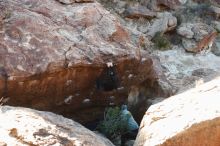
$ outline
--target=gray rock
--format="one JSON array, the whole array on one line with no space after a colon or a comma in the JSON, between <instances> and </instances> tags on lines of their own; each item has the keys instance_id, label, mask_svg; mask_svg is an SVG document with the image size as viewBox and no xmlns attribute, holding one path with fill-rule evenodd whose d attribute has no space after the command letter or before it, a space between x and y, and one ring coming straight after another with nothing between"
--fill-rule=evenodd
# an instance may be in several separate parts
<instances>
[{"instance_id":1,"label":"gray rock","mask_svg":"<svg viewBox=\"0 0 220 146\"><path fill-rule=\"evenodd\" d=\"M161 97L154 97L156 98L151 98L147 100L147 101L149 105L153 105L158 103L161 102L167 98Z\"/></svg>"},{"instance_id":2,"label":"gray rock","mask_svg":"<svg viewBox=\"0 0 220 146\"><path fill-rule=\"evenodd\" d=\"M193 52L194 48L198 47L197 46L197 44L195 40L191 39L182 38L182 44L186 51L191 52Z\"/></svg>"},{"instance_id":3,"label":"gray rock","mask_svg":"<svg viewBox=\"0 0 220 146\"><path fill-rule=\"evenodd\" d=\"M213 32L214 32L214 28L210 25L208 25L204 23L198 22L200 23L184 23L179 26L177 30L177 33L182 36L182 44L186 51L191 52L195 52L194 50L197 46L200 40L201 40L207 35Z\"/></svg>"},{"instance_id":4,"label":"gray rock","mask_svg":"<svg viewBox=\"0 0 220 146\"><path fill-rule=\"evenodd\" d=\"M195 71L199 70L201 75L203 75L201 79L205 82L209 81L215 77L219 76L220 68L219 64L220 60L220 58L217 56L211 53L209 53L205 55L197 54L199 55L194 55L190 53L185 52L184 48L176 47L171 50L156 52L155 53L160 59L161 64L164 68L164 72L167 78L173 86L173 88L178 90L178 92L181 92L185 90L195 86L195 82L201 78L201 76L193 76L195 75ZM213 70L207 73L207 70Z\"/></svg>"},{"instance_id":5,"label":"gray rock","mask_svg":"<svg viewBox=\"0 0 220 146\"><path fill-rule=\"evenodd\" d=\"M117 7L114 7L116 12L120 13L118 14L123 14L125 10L127 4L126 1L116 1L116 4L113 4Z\"/></svg>"},{"instance_id":6,"label":"gray rock","mask_svg":"<svg viewBox=\"0 0 220 146\"><path fill-rule=\"evenodd\" d=\"M184 37L189 39L193 38L194 34L194 32L192 30L193 24L189 23L183 23L185 24L180 24L182 25L178 27L177 32L178 34Z\"/></svg>"},{"instance_id":7,"label":"gray rock","mask_svg":"<svg viewBox=\"0 0 220 146\"><path fill-rule=\"evenodd\" d=\"M139 26L137 29L141 32L145 34L148 30L148 25L149 27L150 23L146 23L144 24Z\"/></svg>"},{"instance_id":8,"label":"gray rock","mask_svg":"<svg viewBox=\"0 0 220 146\"><path fill-rule=\"evenodd\" d=\"M197 69L192 72L192 75L195 76L202 78L206 77L210 75L214 72L216 72L212 69L204 68L199 68L201 69Z\"/></svg>"},{"instance_id":9,"label":"gray rock","mask_svg":"<svg viewBox=\"0 0 220 146\"><path fill-rule=\"evenodd\" d=\"M157 18L151 22L153 22L153 23L148 29L147 35L151 37L154 37L157 32L163 32L161 33L167 32L174 29L177 25L177 21L176 17L174 17L171 13L167 12L163 12L165 13L159 13L157 14Z\"/></svg>"},{"instance_id":10,"label":"gray rock","mask_svg":"<svg viewBox=\"0 0 220 146\"><path fill-rule=\"evenodd\" d=\"M116 138L112 139L112 143L113 142L115 146L121 146L122 141L121 140L121 136L117 136Z\"/></svg>"},{"instance_id":11,"label":"gray rock","mask_svg":"<svg viewBox=\"0 0 220 146\"><path fill-rule=\"evenodd\" d=\"M213 54L217 55L215 56L220 56L220 40L218 38L215 42L212 50Z\"/></svg>"},{"instance_id":12,"label":"gray rock","mask_svg":"<svg viewBox=\"0 0 220 146\"><path fill-rule=\"evenodd\" d=\"M212 24L213 24L215 29L219 32L220 32L220 22L218 21L213 21Z\"/></svg>"},{"instance_id":13,"label":"gray rock","mask_svg":"<svg viewBox=\"0 0 220 146\"><path fill-rule=\"evenodd\" d=\"M193 38L197 41L201 39L202 39L203 36L208 34L213 31L215 30L212 27L212 26L206 24L201 22L198 23L183 23L178 27L177 32L180 35L186 38L190 38L189 39Z\"/></svg>"},{"instance_id":14,"label":"gray rock","mask_svg":"<svg viewBox=\"0 0 220 146\"><path fill-rule=\"evenodd\" d=\"M214 5L220 7L220 1L218 0L208 0Z\"/></svg>"},{"instance_id":15,"label":"gray rock","mask_svg":"<svg viewBox=\"0 0 220 146\"><path fill-rule=\"evenodd\" d=\"M136 140L130 140L126 141L124 146L133 146L135 141Z\"/></svg>"},{"instance_id":16,"label":"gray rock","mask_svg":"<svg viewBox=\"0 0 220 146\"><path fill-rule=\"evenodd\" d=\"M197 41L201 40L204 36L214 31L214 28L210 25L203 23L199 22L201 23L193 23L192 31L194 32L194 39Z\"/></svg>"},{"instance_id":17,"label":"gray rock","mask_svg":"<svg viewBox=\"0 0 220 146\"><path fill-rule=\"evenodd\" d=\"M209 11L214 14L216 18L219 18L220 16L220 7L219 7L212 5L211 7L210 5Z\"/></svg>"}]
</instances>

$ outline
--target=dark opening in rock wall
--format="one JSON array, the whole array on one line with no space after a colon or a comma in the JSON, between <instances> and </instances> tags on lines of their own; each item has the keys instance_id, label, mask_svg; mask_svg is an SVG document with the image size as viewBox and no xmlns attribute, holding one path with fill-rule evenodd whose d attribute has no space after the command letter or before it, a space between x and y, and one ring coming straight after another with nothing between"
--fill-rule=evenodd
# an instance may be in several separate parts
<instances>
[{"instance_id":1,"label":"dark opening in rock wall","mask_svg":"<svg viewBox=\"0 0 220 146\"><path fill-rule=\"evenodd\" d=\"M119 86L119 79L117 74L116 67L115 65L109 65L111 66L107 66L103 71L96 81L96 86L98 90L107 91L111 91L118 88Z\"/></svg>"},{"instance_id":2,"label":"dark opening in rock wall","mask_svg":"<svg viewBox=\"0 0 220 146\"><path fill-rule=\"evenodd\" d=\"M0 98L8 96L7 95L7 83L8 75L5 69L5 68L0 66L0 80L2 77L2 81L0 81L0 91L1 89L0 94Z\"/></svg>"}]
</instances>

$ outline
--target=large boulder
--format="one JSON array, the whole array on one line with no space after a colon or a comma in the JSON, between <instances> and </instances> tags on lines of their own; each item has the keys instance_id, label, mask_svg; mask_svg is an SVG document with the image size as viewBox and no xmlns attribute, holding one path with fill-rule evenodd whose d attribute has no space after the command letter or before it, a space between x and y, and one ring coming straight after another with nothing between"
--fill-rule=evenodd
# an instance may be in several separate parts
<instances>
[{"instance_id":1,"label":"large boulder","mask_svg":"<svg viewBox=\"0 0 220 146\"><path fill-rule=\"evenodd\" d=\"M220 146L220 108L220 77L214 80L201 86L197 86L197 87L181 94L173 96L161 102L151 106L147 111L141 123L138 135L135 142L134 146L156 146L154 145L161 146L204 146L208 145L213 146Z\"/></svg>"},{"instance_id":2,"label":"large boulder","mask_svg":"<svg viewBox=\"0 0 220 146\"><path fill-rule=\"evenodd\" d=\"M38 111L30 109L25 108L5 106L0 106L0 145L4 146L8 145L12 146L17 145L21 146L32 145L43 145L76 146L80 145L89 146L113 146L113 144L107 139L99 135L98 135L87 129L78 123L59 115L54 114L49 112Z\"/></svg>"},{"instance_id":3,"label":"large boulder","mask_svg":"<svg viewBox=\"0 0 220 146\"><path fill-rule=\"evenodd\" d=\"M0 95L10 100L6 104L29 107L41 110L47 110L62 114L81 122L87 122L94 119L103 114L103 108L110 105L116 105L126 101L128 91L131 85L143 83L149 84L158 80L157 72L153 67L153 62L148 54L131 43L129 33L124 29L116 18L102 7L99 3L76 3L69 5L63 4L56 0L46 0L42 2L41 0L9 0L5 1L0 1L0 25ZM153 93L158 93L156 88ZM108 88L108 91L104 90Z\"/></svg>"},{"instance_id":4,"label":"large boulder","mask_svg":"<svg viewBox=\"0 0 220 146\"><path fill-rule=\"evenodd\" d=\"M154 37L157 32L165 33L166 32L173 30L177 25L177 21L176 17L172 15L172 14L168 12L163 12L165 13L157 13L157 18L154 20L152 20L152 24L149 28L148 26L148 30L146 34L151 38Z\"/></svg>"}]
</instances>

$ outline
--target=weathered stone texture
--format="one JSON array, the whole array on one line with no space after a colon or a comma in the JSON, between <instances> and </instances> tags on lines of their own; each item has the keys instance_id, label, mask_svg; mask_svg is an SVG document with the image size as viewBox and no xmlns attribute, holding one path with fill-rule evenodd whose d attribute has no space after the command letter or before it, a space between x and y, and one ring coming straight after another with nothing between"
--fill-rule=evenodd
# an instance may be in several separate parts
<instances>
[{"instance_id":1,"label":"weathered stone texture","mask_svg":"<svg viewBox=\"0 0 220 146\"><path fill-rule=\"evenodd\" d=\"M1 106L0 109L0 145L3 146L8 145L12 146L16 145L23 146L49 145L70 146L82 146L80 145L89 146L113 146L113 144L107 139L103 137L98 135L87 129L78 123L69 119L67 119L62 116L58 115L48 112L38 111L30 109L25 108L5 106Z\"/></svg>"},{"instance_id":2,"label":"weathered stone texture","mask_svg":"<svg viewBox=\"0 0 220 146\"><path fill-rule=\"evenodd\" d=\"M0 12L2 28L0 31L0 68L6 70L7 78L2 74L0 77L0 92L2 96L6 96L10 98L7 104L23 106L44 110L48 110L68 116L84 122L96 118L97 114L102 115L102 110L105 106L119 104L126 101L128 91L131 85L138 84L145 82L153 82L157 80L156 73L152 66L152 61L149 55L143 50L141 56L136 53L138 48L131 44L129 33L121 25L118 20L98 3L76 3L69 5L62 4L55 0L46 0L42 2L41 0L9 0L0 2L0 6L5 10ZM106 67L106 62L111 62L115 65L116 73L120 82L117 89L107 92L96 89L96 81ZM3 85L6 78L7 80L7 88ZM127 78L131 73L134 78ZM3 89L7 89L5 94L4 93ZM113 101L110 97L114 96ZM85 103L84 101L90 101Z\"/></svg>"},{"instance_id":3,"label":"weathered stone texture","mask_svg":"<svg viewBox=\"0 0 220 146\"><path fill-rule=\"evenodd\" d=\"M141 123L138 135L135 142L134 146L156 146L154 145L161 146L204 146L208 145L213 146L220 146L220 110L219 106L220 102L220 78L217 79L195 88L178 95L173 96L161 102L151 106L147 111Z\"/></svg>"}]
</instances>

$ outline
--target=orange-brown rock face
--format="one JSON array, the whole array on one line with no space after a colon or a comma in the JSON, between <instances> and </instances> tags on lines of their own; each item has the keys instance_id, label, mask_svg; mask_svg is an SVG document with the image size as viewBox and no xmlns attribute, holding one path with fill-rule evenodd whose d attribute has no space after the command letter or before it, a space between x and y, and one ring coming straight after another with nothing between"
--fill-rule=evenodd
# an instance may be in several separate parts
<instances>
[{"instance_id":1,"label":"orange-brown rock face","mask_svg":"<svg viewBox=\"0 0 220 146\"><path fill-rule=\"evenodd\" d=\"M7 104L19 106L23 106L43 110L47 110L62 114L84 122L91 120L99 114L103 114L101 108L111 105L125 103L130 86L146 82L156 82L158 78L157 72L153 67L152 59L145 53L142 54L142 60L140 61L135 53L137 48L132 45L129 39L129 35L125 29L121 26L117 19L107 11L98 3L75 3L71 5L64 5L55 0L46 0L42 2L41 0L9 0L0 2L0 6L5 11L0 11L2 20L2 28L0 31L0 94L5 97L9 97ZM115 63L115 75L118 79L118 84L108 92L101 89L97 89L97 80L107 67L105 64L109 62ZM153 89L155 94L157 93L157 89Z\"/></svg>"}]
</instances>

